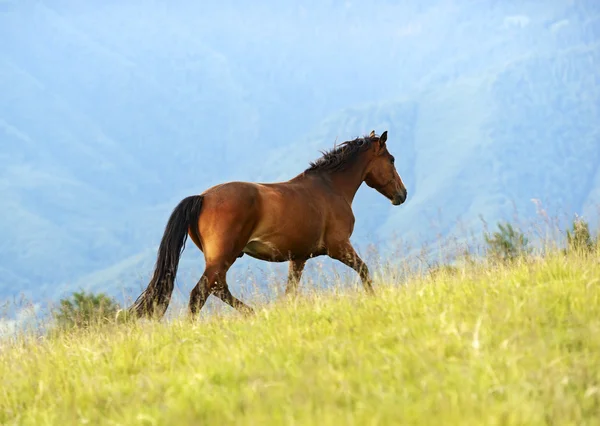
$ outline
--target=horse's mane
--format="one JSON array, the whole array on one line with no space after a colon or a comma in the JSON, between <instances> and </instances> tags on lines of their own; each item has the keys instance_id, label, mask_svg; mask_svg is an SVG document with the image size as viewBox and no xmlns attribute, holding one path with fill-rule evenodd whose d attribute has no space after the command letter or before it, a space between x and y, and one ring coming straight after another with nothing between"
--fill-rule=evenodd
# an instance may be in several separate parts
<instances>
[{"instance_id":1,"label":"horse's mane","mask_svg":"<svg viewBox=\"0 0 600 426\"><path fill-rule=\"evenodd\" d=\"M373 141L377 140L378 136L373 133L369 136L365 136L344 142L339 145L335 146L330 150L323 152L320 158L310 163L310 167L304 171L307 172L317 172L326 171L330 172L343 170L347 166L353 162L357 155L369 149L372 145Z\"/></svg>"}]
</instances>

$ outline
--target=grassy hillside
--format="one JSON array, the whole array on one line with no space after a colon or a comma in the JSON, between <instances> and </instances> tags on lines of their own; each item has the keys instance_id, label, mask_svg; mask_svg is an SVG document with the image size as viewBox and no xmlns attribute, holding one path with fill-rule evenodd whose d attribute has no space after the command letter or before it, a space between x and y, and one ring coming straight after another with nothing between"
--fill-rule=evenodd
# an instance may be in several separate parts
<instances>
[{"instance_id":1,"label":"grassy hillside","mask_svg":"<svg viewBox=\"0 0 600 426\"><path fill-rule=\"evenodd\" d=\"M555 255L510 266L466 266L454 273L442 272L400 284L392 278L396 272L388 269L378 281L376 298L368 298L360 291L345 287L291 301L263 305L255 317L244 319L228 312L191 322L181 319L166 323L111 326L36 340L23 338L3 346L0 352L0 424L28 424L361 424L598 424L600 420L600 300L600 266L597 255L585 257Z\"/></svg>"}]
</instances>

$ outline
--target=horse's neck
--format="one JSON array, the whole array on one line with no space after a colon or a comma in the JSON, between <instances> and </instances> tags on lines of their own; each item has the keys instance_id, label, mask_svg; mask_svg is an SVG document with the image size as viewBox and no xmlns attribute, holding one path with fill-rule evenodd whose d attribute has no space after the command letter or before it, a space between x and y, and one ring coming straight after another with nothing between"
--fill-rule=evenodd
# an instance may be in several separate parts
<instances>
[{"instance_id":1,"label":"horse's neck","mask_svg":"<svg viewBox=\"0 0 600 426\"><path fill-rule=\"evenodd\" d=\"M359 160L341 171L333 172L330 173L330 178L334 189L342 195L350 205L351 205L358 190L364 181L365 177L365 172L368 162L363 160Z\"/></svg>"}]
</instances>

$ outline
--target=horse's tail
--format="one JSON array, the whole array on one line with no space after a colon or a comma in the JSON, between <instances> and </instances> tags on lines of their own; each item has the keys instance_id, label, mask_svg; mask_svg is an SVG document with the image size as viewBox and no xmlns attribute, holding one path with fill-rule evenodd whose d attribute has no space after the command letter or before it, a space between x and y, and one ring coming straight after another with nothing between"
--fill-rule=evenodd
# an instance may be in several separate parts
<instances>
[{"instance_id":1,"label":"horse's tail","mask_svg":"<svg viewBox=\"0 0 600 426\"><path fill-rule=\"evenodd\" d=\"M204 196L196 195L184 198L174 209L167 223L158 251L158 255L153 276L147 287L128 310L134 313L136 317L149 316L162 317L166 311L169 304L174 286L174 282L177 272L180 256L184 249L189 229L196 240L199 240L198 221Z\"/></svg>"}]
</instances>

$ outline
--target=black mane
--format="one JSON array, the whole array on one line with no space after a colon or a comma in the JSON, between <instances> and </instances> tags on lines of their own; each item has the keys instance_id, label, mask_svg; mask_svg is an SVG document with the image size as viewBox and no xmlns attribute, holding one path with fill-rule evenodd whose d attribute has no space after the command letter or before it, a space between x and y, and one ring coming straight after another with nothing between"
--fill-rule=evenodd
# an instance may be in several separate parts
<instances>
[{"instance_id":1,"label":"black mane","mask_svg":"<svg viewBox=\"0 0 600 426\"><path fill-rule=\"evenodd\" d=\"M329 151L322 152L322 157L310 163L310 167L304 172L337 171L342 170L354 160L358 154L368 150L372 145L373 141L377 140L378 136L366 136L347 141L339 145L335 146Z\"/></svg>"}]
</instances>

